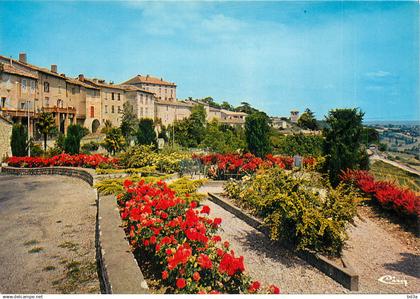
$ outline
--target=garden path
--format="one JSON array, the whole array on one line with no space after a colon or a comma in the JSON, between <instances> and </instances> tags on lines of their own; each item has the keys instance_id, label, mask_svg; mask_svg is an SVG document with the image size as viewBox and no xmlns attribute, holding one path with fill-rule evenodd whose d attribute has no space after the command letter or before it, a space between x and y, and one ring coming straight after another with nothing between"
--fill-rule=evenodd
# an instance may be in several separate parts
<instances>
[{"instance_id":1,"label":"garden path","mask_svg":"<svg viewBox=\"0 0 420 299\"><path fill-rule=\"evenodd\" d=\"M343 253L346 260L356 271L359 275L359 292L364 293L420 293L420 256L415 252L407 248L377 224L368 218L362 219L355 217L355 226L349 226L349 239L346 247ZM379 279L385 276L389 276L401 281L400 283L394 284L380 282Z\"/></svg>"},{"instance_id":2,"label":"garden path","mask_svg":"<svg viewBox=\"0 0 420 299\"><path fill-rule=\"evenodd\" d=\"M0 293L100 293L100 288L96 264L95 235L96 212L95 193L89 185L79 179L60 176L23 176L23 177L0 175L0 229L1 233L0 244Z\"/></svg>"},{"instance_id":3,"label":"garden path","mask_svg":"<svg viewBox=\"0 0 420 299\"><path fill-rule=\"evenodd\" d=\"M288 250L278 246L272 242L263 234L247 224L243 221L224 209L208 200L202 203L208 205L211 209L210 217L219 217L223 219L221 227L221 238L229 241L236 255L240 255L244 256L246 269L253 279L261 282L265 285L274 284L280 287L282 293L302 294L305 293L346 293L349 291L330 278L308 264L296 256ZM214 192L215 186L211 192Z\"/></svg>"}]
</instances>

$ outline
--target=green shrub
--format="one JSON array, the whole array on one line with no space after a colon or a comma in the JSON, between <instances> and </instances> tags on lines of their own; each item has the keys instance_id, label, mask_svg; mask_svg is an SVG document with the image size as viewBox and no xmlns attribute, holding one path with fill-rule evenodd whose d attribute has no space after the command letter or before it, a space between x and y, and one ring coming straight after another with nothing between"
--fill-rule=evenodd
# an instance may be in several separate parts
<instances>
[{"instance_id":1,"label":"green shrub","mask_svg":"<svg viewBox=\"0 0 420 299\"><path fill-rule=\"evenodd\" d=\"M38 157L43 156L44 152L41 146L41 145L35 143L31 141L30 144L30 152L32 157Z\"/></svg>"},{"instance_id":2,"label":"green shrub","mask_svg":"<svg viewBox=\"0 0 420 299\"><path fill-rule=\"evenodd\" d=\"M92 151L97 151L99 148L99 143L97 142L91 141L87 143L82 145L81 148L83 151L94 152Z\"/></svg>"},{"instance_id":3,"label":"green shrub","mask_svg":"<svg viewBox=\"0 0 420 299\"><path fill-rule=\"evenodd\" d=\"M200 201L206 197L206 195L201 193L197 193L198 188L202 186L207 180L208 179L202 179L192 180L185 177L183 177L169 184L169 188L175 190L177 196L182 198L186 200L187 202L194 201Z\"/></svg>"},{"instance_id":4,"label":"green shrub","mask_svg":"<svg viewBox=\"0 0 420 299\"><path fill-rule=\"evenodd\" d=\"M64 141L64 149L66 153L71 154L79 154L80 150L80 142L82 138L86 135L86 129L81 126L77 124L76 125L72 125L68 126L67 133L67 135Z\"/></svg>"},{"instance_id":5,"label":"green shrub","mask_svg":"<svg viewBox=\"0 0 420 299\"><path fill-rule=\"evenodd\" d=\"M180 161L186 159L191 158L191 154L189 153L173 151L174 152L158 152L154 151L154 146L148 145L142 145L138 146L131 147L125 152L120 155L121 160L120 161L121 165L125 168L141 168L147 166L156 166L159 172L170 173L179 172L179 167Z\"/></svg>"},{"instance_id":6,"label":"green shrub","mask_svg":"<svg viewBox=\"0 0 420 299\"><path fill-rule=\"evenodd\" d=\"M12 130L11 141L11 145L12 155L15 156L26 156L27 154L27 135L25 127L21 124L14 124Z\"/></svg>"},{"instance_id":7,"label":"green shrub","mask_svg":"<svg viewBox=\"0 0 420 299\"><path fill-rule=\"evenodd\" d=\"M303 178L295 174L288 174L280 168L272 168L259 172L251 177L246 177L241 181L231 181L225 187L226 194L235 200L237 204L248 209L255 215L264 219L264 223L270 230L271 239L284 241L295 246L299 250L306 249L334 256L340 255L346 239L346 225L355 217L358 194L340 184L335 190L327 182L323 188L314 185L310 178Z\"/></svg>"}]
</instances>

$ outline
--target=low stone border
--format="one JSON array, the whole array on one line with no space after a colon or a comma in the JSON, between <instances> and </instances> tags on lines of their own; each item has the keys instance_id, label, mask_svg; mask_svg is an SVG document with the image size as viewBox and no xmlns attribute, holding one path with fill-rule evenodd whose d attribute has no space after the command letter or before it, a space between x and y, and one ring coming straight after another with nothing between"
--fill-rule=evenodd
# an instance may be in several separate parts
<instances>
[{"instance_id":1,"label":"low stone border","mask_svg":"<svg viewBox=\"0 0 420 299\"><path fill-rule=\"evenodd\" d=\"M131 251L123 229L121 227L121 221L115 196L99 197L96 189L94 189L96 194L97 210L96 233L96 254L99 265L100 281L103 291L107 294L145 294L149 293L149 289L141 271ZM20 168L6 166L1 166L1 173L13 175L61 175L79 178L93 186L97 176L94 169L67 167Z\"/></svg>"},{"instance_id":2,"label":"low stone border","mask_svg":"<svg viewBox=\"0 0 420 299\"><path fill-rule=\"evenodd\" d=\"M359 285L359 277L351 267L346 262L346 267L342 267L334 263L325 256L315 253L307 251L295 251L296 255L304 260L345 287L352 291L358 291ZM234 205L213 193L208 193L210 200L236 216L252 227L258 230L268 236L269 234L268 228L264 227L262 222L256 218L244 212ZM286 244L280 244L286 247L291 248Z\"/></svg>"},{"instance_id":3,"label":"low stone border","mask_svg":"<svg viewBox=\"0 0 420 299\"><path fill-rule=\"evenodd\" d=\"M89 169L70 167L51 167L29 168L20 168L7 166L3 166L0 172L13 175L61 175L80 178L92 186L95 174L93 169Z\"/></svg>"}]
</instances>

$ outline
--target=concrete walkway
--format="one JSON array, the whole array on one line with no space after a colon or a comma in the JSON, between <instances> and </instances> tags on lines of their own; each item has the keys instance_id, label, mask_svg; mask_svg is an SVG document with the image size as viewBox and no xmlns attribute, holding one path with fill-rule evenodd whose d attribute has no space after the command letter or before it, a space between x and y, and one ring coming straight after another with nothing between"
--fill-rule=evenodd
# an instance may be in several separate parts
<instances>
[{"instance_id":1,"label":"concrete walkway","mask_svg":"<svg viewBox=\"0 0 420 299\"><path fill-rule=\"evenodd\" d=\"M93 189L86 183L79 179L60 176L25 176L21 177L0 175L0 229L1 233L0 244L0 293L100 293L100 287L97 273L95 243L96 199Z\"/></svg>"}]
</instances>

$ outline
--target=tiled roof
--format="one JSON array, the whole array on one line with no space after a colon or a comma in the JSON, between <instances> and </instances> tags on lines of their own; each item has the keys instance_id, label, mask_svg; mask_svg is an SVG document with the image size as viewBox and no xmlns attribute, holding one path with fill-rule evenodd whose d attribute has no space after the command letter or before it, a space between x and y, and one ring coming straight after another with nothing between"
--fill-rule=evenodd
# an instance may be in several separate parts
<instances>
[{"instance_id":1,"label":"tiled roof","mask_svg":"<svg viewBox=\"0 0 420 299\"><path fill-rule=\"evenodd\" d=\"M95 79L92 79L84 78L84 80L83 82L89 85L97 87L102 87L106 88L115 89L124 90L124 87L121 86L117 84L111 84L104 82L101 81L103 80L100 80L101 82Z\"/></svg>"},{"instance_id":2,"label":"tiled roof","mask_svg":"<svg viewBox=\"0 0 420 299\"><path fill-rule=\"evenodd\" d=\"M83 82L76 79L70 78L66 78L66 81L72 84L80 86L91 89L99 90L99 88L92 85L89 85Z\"/></svg>"},{"instance_id":3,"label":"tiled roof","mask_svg":"<svg viewBox=\"0 0 420 299\"><path fill-rule=\"evenodd\" d=\"M154 95L154 93L150 91L145 90L139 87L132 85L119 84L121 85L118 85L124 88L124 90L129 91L139 91L150 94Z\"/></svg>"},{"instance_id":4,"label":"tiled roof","mask_svg":"<svg viewBox=\"0 0 420 299\"><path fill-rule=\"evenodd\" d=\"M248 114L243 112L229 111L230 110L221 109L221 113L222 112L229 115L247 116Z\"/></svg>"},{"instance_id":5,"label":"tiled roof","mask_svg":"<svg viewBox=\"0 0 420 299\"><path fill-rule=\"evenodd\" d=\"M160 100L156 100L155 103L165 105L179 106L190 107L194 106L193 104L180 101L170 101Z\"/></svg>"},{"instance_id":6,"label":"tiled roof","mask_svg":"<svg viewBox=\"0 0 420 299\"><path fill-rule=\"evenodd\" d=\"M10 61L11 60L13 64L18 64L16 65L24 66L33 70L44 73L49 74L49 75L65 79L66 77L57 73L52 72L49 70L48 69L39 67L28 63L24 63L18 60L17 60L0 55L1 58L6 59Z\"/></svg>"},{"instance_id":7,"label":"tiled roof","mask_svg":"<svg viewBox=\"0 0 420 299\"><path fill-rule=\"evenodd\" d=\"M140 83L153 84L159 85L174 86L175 88L176 84L171 82L165 81L161 78L160 79L158 78L147 75L146 76L138 75L134 77L123 83L121 84L138 84Z\"/></svg>"},{"instance_id":8,"label":"tiled roof","mask_svg":"<svg viewBox=\"0 0 420 299\"><path fill-rule=\"evenodd\" d=\"M13 74L25 77L36 79L38 79L38 77L37 75L32 73L15 67L15 66L8 64L4 63L0 63L0 70L6 73Z\"/></svg>"}]
</instances>

